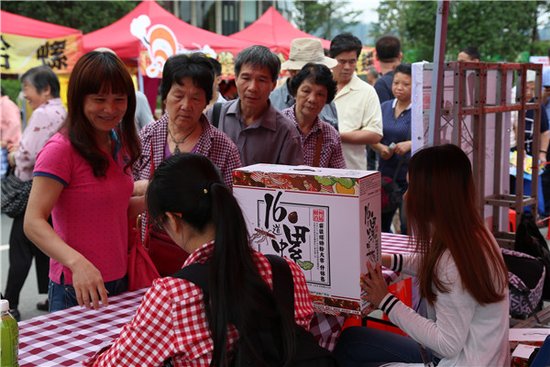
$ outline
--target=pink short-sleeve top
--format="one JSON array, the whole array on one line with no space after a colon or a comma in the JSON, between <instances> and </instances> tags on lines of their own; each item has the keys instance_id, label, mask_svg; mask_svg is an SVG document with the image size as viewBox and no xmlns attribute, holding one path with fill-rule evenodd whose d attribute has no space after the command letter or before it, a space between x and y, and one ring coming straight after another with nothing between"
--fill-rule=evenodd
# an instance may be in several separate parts
<instances>
[{"instance_id":1,"label":"pink short-sleeve top","mask_svg":"<svg viewBox=\"0 0 550 367\"><path fill-rule=\"evenodd\" d=\"M38 155L34 171L34 176L48 177L61 183L64 187L52 211L53 229L66 243L79 252L95 266L101 273L105 282L116 280L124 277L127 271L128 230L127 215L128 204L133 188L133 179L130 171L124 169L124 155L119 148L114 155L109 157L109 166L104 177L95 177L91 166L76 150L65 135L57 132L46 144ZM49 278L60 285L62 273L64 278L63 284L72 284L72 273L68 268L52 259L50 263Z\"/></svg>"}]
</instances>

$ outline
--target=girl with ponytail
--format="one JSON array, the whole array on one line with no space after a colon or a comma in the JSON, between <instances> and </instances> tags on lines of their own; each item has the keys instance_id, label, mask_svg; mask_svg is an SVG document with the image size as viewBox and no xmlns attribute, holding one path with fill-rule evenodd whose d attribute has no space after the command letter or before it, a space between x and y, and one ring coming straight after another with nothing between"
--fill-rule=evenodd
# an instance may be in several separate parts
<instances>
[{"instance_id":1,"label":"girl with ponytail","mask_svg":"<svg viewBox=\"0 0 550 367\"><path fill-rule=\"evenodd\" d=\"M245 220L238 204L230 190L223 182L218 171L207 157L190 153L184 153L168 158L158 167L147 189L146 200L151 220L163 228L178 245L191 254L183 266L195 263L207 263L209 270L209 288L207 305L201 288L187 280L172 277L158 278L146 293L134 319L124 327L117 341L104 353L93 357L85 365L104 366L114 366L126 364L156 366L171 358L174 366L229 366L237 340L243 345L251 345L256 336L255 332L260 315L265 310L275 310L276 326L281 330L275 330L285 342L283 348L286 358L291 354L292 336L289 325L292 320L284 320L273 307L276 301L271 292L272 272L268 260L250 247ZM297 324L307 329L313 313L312 306L303 272L291 261L287 259L294 281L294 316ZM258 359L257 366L262 366L261 356Z\"/></svg>"}]
</instances>

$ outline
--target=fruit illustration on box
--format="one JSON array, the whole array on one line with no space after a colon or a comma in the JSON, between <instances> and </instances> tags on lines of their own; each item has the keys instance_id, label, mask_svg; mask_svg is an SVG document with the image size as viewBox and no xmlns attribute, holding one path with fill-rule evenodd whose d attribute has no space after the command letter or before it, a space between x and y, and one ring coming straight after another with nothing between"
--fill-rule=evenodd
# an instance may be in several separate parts
<instances>
[{"instance_id":1,"label":"fruit illustration on box","mask_svg":"<svg viewBox=\"0 0 550 367\"><path fill-rule=\"evenodd\" d=\"M315 176L315 178L319 183L325 187L332 187L332 192L337 193L351 195L355 195L356 193L355 188L356 184L355 179L349 178L340 177L322 176Z\"/></svg>"}]
</instances>

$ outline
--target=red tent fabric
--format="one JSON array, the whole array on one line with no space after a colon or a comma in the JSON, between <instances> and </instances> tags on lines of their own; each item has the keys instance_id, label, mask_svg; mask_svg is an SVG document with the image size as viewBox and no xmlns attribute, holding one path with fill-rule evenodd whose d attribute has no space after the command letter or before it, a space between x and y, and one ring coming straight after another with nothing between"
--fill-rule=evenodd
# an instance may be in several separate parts
<instances>
[{"instance_id":1,"label":"red tent fabric","mask_svg":"<svg viewBox=\"0 0 550 367\"><path fill-rule=\"evenodd\" d=\"M76 34L81 34L80 30L41 21L0 10L0 29L1 33L37 38L56 38Z\"/></svg>"},{"instance_id":2,"label":"red tent fabric","mask_svg":"<svg viewBox=\"0 0 550 367\"><path fill-rule=\"evenodd\" d=\"M139 55L141 41L131 33L131 28L132 21L142 15L147 15L151 22L151 26L159 24L169 27L177 38L177 42L186 49L195 49L207 45L217 52L226 51L236 53L250 45L246 42L232 39L191 25L178 18L163 8L154 1L142 1L136 8L116 22L106 27L87 34L83 36L84 46L84 53L100 47L107 47L115 51L120 58L125 59L137 59Z\"/></svg>"},{"instance_id":3,"label":"red tent fabric","mask_svg":"<svg viewBox=\"0 0 550 367\"><path fill-rule=\"evenodd\" d=\"M228 36L233 39L247 41L254 44L263 45L270 48L274 53L282 53L286 59L289 53L291 41L296 38L315 38L321 40L323 47L328 49L331 42L311 35L296 28L289 22L272 6L257 20L241 31Z\"/></svg>"}]
</instances>

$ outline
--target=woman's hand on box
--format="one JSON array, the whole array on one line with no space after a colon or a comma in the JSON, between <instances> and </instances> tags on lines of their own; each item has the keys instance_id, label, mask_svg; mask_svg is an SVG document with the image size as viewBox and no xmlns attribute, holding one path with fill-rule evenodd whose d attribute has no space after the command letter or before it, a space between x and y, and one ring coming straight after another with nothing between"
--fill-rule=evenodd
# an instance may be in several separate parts
<instances>
[{"instance_id":1,"label":"woman's hand on box","mask_svg":"<svg viewBox=\"0 0 550 367\"><path fill-rule=\"evenodd\" d=\"M376 264L372 265L368 260L367 265L368 273L361 276L361 288L366 294L364 297L365 299L378 307L385 296L388 292L388 287L382 273L381 266L380 264Z\"/></svg>"}]
</instances>

